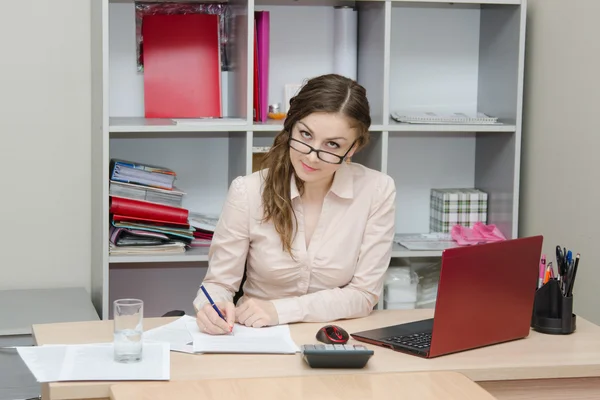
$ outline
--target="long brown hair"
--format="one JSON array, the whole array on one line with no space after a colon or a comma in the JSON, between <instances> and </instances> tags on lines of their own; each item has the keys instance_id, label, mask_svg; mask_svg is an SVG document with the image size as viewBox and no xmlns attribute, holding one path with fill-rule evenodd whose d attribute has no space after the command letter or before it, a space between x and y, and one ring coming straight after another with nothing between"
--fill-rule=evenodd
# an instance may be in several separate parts
<instances>
[{"instance_id":1,"label":"long brown hair","mask_svg":"<svg viewBox=\"0 0 600 400\"><path fill-rule=\"evenodd\" d=\"M273 225L281 240L283 249L293 256L291 250L295 225L298 225L292 205L290 190L293 171L289 153L288 141L295 125L298 121L315 112L340 113L348 118L352 127L357 130L358 136L355 145L357 151L367 144L369 139L369 128L371 124L370 109L365 88L353 80L336 74L328 74L313 78L307 81L296 96L290 100L289 108L282 131L278 133L271 148L264 158L261 167L268 168L262 195L263 215L263 222L272 221ZM303 194L303 182L296 177L296 182L299 192Z\"/></svg>"}]
</instances>

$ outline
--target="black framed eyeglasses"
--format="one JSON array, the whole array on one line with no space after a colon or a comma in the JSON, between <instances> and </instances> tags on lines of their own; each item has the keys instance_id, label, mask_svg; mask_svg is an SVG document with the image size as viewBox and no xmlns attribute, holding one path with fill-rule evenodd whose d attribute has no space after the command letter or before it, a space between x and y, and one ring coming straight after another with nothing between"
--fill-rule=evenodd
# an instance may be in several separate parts
<instances>
[{"instance_id":1,"label":"black framed eyeglasses","mask_svg":"<svg viewBox=\"0 0 600 400\"><path fill-rule=\"evenodd\" d=\"M303 142L296 139L290 138L289 141L289 147L303 154L310 154L311 152L315 152L318 158L323 161L327 163L334 164L341 164L344 160L350 151L353 147L356 141L352 143L352 144L346 153L342 156L329 152L322 150L316 149L309 145Z\"/></svg>"}]
</instances>

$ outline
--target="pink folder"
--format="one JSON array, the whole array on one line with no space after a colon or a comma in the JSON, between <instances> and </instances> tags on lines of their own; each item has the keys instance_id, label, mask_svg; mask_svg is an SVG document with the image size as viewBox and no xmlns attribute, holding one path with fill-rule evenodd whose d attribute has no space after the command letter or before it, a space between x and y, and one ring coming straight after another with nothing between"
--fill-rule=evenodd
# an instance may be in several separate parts
<instances>
[{"instance_id":1,"label":"pink folder","mask_svg":"<svg viewBox=\"0 0 600 400\"><path fill-rule=\"evenodd\" d=\"M268 106L269 66L269 40L270 34L269 15L269 11L255 11L255 21L257 34L258 48L259 101L259 116L258 120L261 122L267 122Z\"/></svg>"}]
</instances>

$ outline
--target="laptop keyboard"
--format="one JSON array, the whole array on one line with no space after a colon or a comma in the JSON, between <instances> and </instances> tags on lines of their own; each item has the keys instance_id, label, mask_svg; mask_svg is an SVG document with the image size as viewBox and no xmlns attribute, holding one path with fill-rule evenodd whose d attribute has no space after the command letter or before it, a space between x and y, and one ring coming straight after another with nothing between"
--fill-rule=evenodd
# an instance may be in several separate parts
<instances>
[{"instance_id":1,"label":"laptop keyboard","mask_svg":"<svg viewBox=\"0 0 600 400\"><path fill-rule=\"evenodd\" d=\"M431 332L425 332L421 333L417 333L409 335L391 337L384 340L391 342L402 345L420 349L426 349L430 347L431 341Z\"/></svg>"}]
</instances>

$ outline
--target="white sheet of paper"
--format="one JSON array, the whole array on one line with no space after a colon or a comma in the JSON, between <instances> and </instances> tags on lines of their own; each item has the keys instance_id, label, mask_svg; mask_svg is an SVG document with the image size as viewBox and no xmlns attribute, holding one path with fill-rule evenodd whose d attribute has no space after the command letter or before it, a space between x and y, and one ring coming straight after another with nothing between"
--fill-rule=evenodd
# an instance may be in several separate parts
<instances>
[{"instance_id":1,"label":"white sheet of paper","mask_svg":"<svg viewBox=\"0 0 600 400\"><path fill-rule=\"evenodd\" d=\"M172 351L187 353L194 353L193 344L192 346L193 339L187 328L186 323L189 322L195 323L195 317L185 315L173 322L144 332L144 342L164 342L169 343L171 352Z\"/></svg>"},{"instance_id":2,"label":"white sheet of paper","mask_svg":"<svg viewBox=\"0 0 600 400\"><path fill-rule=\"evenodd\" d=\"M17 351L24 362L38 382L51 382L59 380L61 370L63 366L67 350L67 346L63 345L48 345L46 346L33 346L17 347Z\"/></svg>"},{"instance_id":3,"label":"white sheet of paper","mask_svg":"<svg viewBox=\"0 0 600 400\"><path fill-rule=\"evenodd\" d=\"M210 353L245 353L268 354L294 354L300 350L291 337L288 325L282 325L270 327L256 328L247 327L239 324L234 324L233 334L217 335L210 335L199 331L195 321L187 322L187 327L193 338L193 347L195 352Z\"/></svg>"},{"instance_id":4,"label":"white sheet of paper","mask_svg":"<svg viewBox=\"0 0 600 400\"><path fill-rule=\"evenodd\" d=\"M22 359L39 382L76 381L108 381L131 380L170 380L170 355L168 343L144 343L142 360L140 362L127 364L114 361L113 348L113 343L101 343L99 344L69 345L53 345L21 347L17 349Z\"/></svg>"}]
</instances>

